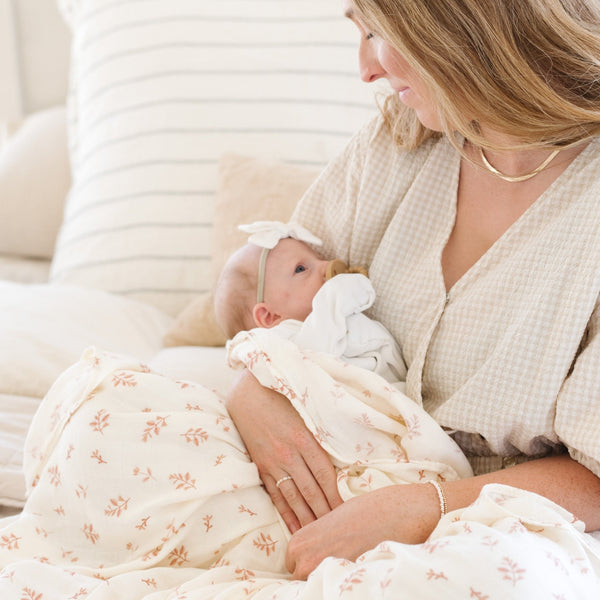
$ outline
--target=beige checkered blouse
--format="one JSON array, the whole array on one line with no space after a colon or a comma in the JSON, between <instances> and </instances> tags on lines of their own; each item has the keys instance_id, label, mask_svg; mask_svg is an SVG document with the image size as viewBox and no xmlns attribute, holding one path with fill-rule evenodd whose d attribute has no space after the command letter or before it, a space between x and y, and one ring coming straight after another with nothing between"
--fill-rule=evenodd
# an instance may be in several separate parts
<instances>
[{"instance_id":1,"label":"beige checkered blouse","mask_svg":"<svg viewBox=\"0 0 600 600\"><path fill-rule=\"evenodd\" d=\"M600 139L595 139L548 190L533 204L446 294L441 267L441 255L454 223L460 157L447 140L429 142L411 154L396 150L378 117L356 135L343 154L331 163L299 205L294 217L324 239L324 252L356 264L367 264L378 296L370 315L382 321L399 341L408 369L407 394L424 406L445 428L455 431L455 438L470 456L496 455L495 459L472 459L478 473L503 466L501 457L543 456L567 447L571 455L600 477L600 313L598 302L600 287Z\"/></svg>"}]
</instances>

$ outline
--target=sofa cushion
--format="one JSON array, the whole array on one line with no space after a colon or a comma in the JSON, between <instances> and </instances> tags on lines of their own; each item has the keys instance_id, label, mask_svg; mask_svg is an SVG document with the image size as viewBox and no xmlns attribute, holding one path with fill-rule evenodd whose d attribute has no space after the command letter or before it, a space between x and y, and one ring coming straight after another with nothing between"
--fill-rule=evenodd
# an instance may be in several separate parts
<instances>
[{"instance_id":1,"label":"sofa cushion","mask_svg":"<svg viewBox=\"0 0 600 600\"><path fill-rule=\"evenodd\" d=\"M72 73L69 113L74 183L71 190L51 272L51 281L97 287L146 301L174 315L199 294L210 290L212 230L218 159L226 150L302 165L321 167L344 146L351 134L376 112L372 91L358 79L355 29L345 20L338 0L230 0L223 2L152 0L116 3L112 0L61 0L73 30Z\"/></svg>"},{"instance_id":2,"label":"sofa cushion","mask_svg":"<svg viewBox=\"0 0 600 600\"><path fill-rule=\"evenodd\" d=\"M62 220L65 201L70 182L70 173L67 150L66 119L66 108L58 106L34 113L25 119L6 143L0 156L0 254L47 259L52 257L56 239Z\"/></svg>"},{"instance_id":3,"label":"sofa cushion","mask_svg":"<svg viewBox=\"0 0 600 600\"><path fill-rule=\"evenodd\" d=\"M318 175L318 169L284 164L244 156L233 153L228 153L221 157L215 209L213 245L211 249L210 280L210 291L199 295L178 315L164 340L166 346L198 345L203 346L222 346L226 340L216 322L213 307L213 290L221 270L229 256L246 242L248 235L236 229L239 224L252 222L256 220L271 220L288 221L298 200Z\"/></svg>"}]
</instances>

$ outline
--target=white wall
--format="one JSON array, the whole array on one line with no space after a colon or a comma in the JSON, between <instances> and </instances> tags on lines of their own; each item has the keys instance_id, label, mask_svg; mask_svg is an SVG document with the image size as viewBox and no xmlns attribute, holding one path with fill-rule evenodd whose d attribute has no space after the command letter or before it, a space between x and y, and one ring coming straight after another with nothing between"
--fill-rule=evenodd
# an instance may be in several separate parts
<instances>
[{"instance_id":1,"label":"white wall","mask_svg":"<svg viewBox=\"0 0 600 600\"><path fill-rule=\"evenodd\" d=\"M0 121L11 120L43 108L64 103L66 95L68 75L68 60L70 37L69 32L58 11L56 0L0 0Z\"/></svg>"}]
</instances>

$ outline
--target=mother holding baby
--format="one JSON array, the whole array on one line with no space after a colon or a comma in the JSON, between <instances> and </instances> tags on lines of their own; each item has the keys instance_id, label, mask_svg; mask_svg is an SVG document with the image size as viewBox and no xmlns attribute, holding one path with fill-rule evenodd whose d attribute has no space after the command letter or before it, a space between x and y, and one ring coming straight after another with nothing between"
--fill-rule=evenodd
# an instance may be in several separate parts
<instances>
[{"instance_id":1,"label":"mother holding baby","mask_svg":"<svg viewBox=\"0 0 600 600\"><path fill-rule=\"evenodd\" d=\"M299 204L293 218L324 240L324 254L368 266L378 297L371 314L396 336L408 368L407 395L420 404L453 436L471 461L476 477L443 483L441 489L448 512L472 504L485 484L500 483L535 492L561 505L585 523L587 532L600 529L600 26L600 4L593 0L345 0L346 15L358 29L360 74L366 83L385 78L392 89L380 116L358 133L341 156L332 162ZM433 487L416 484L386 487L341 503L332 463L286 399L261 385L245 370L231 392L226 404L274 503L292 533L286 564L296 578L306 577L326 555L353 559L385 539L412 544L425 541L440 519L440 501Z\"/></svg>"}]
</instances>

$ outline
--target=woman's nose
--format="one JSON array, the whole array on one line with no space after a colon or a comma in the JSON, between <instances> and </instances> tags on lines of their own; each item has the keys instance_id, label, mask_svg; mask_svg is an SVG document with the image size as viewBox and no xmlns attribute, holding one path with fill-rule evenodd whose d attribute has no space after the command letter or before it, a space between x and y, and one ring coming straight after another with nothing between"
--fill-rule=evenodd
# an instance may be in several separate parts
<instances>
[{"instance_id":1,"label":"woman's nose","mask_svg":"<svg viewBox=\"0 0 600 600\"><path fill-rule=\"evenodd\" d=\"M359 71L361 80L367 83L371 83L379 79L384 76L385 72L378 59L377 53L372 44L369 43L369 40L362 40L359 49Z\"/></svg>"}]
</instances>

